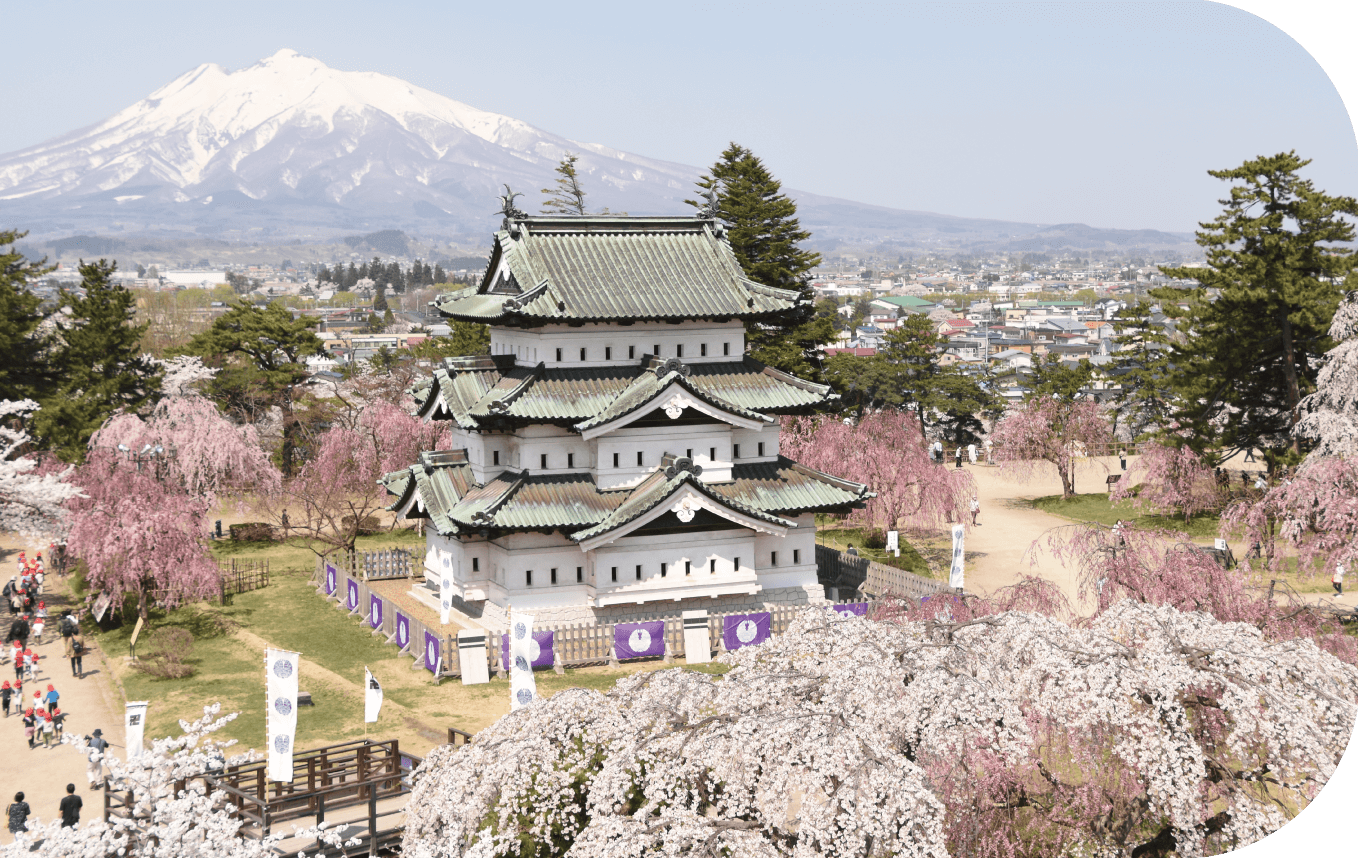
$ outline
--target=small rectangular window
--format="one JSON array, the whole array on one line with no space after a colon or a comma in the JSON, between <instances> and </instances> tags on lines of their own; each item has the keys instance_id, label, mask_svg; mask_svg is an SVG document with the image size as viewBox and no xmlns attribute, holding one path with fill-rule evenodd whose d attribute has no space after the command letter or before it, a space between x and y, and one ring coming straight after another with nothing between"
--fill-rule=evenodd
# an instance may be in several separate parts
<instances>
[{"instance_id":1,"label":"small rectangular window","mask_svg":"<svg viewBox=\"0 0 1358 858\"><path fill-rule=\"evenodd\" d=\"M770 555L770 566L777 566L777 552L773 551Z\"/></svg>"},{"instance_id":2,"label":"small rectangular window","mask_svg":"<svg viewBox=\"0 0 1358 858\"><path fill-rule=\"evenodd\" d=\"M540 468L544 470L548 468L548 455L544 453L540 455Z\"/></svg>"},{"instance_id":3,"label":"small rectangular window","mask_svg":"<svg viewBox=\"0 0 1358 858\"><path fill-rule=\"evenodd\" d=\"M612 463L614 468L620 467L620 463L619 460L620 454L615 452L612 456Z\"/></svg>"},{"instance_id":4,"label":"small rectangular window","mask_svg":"<svg viewBox=\"0 0 1358 858\"><path fill-rule=\"evenodd\" d=\"M580 350L580 360L584 362L587 358L587 350L584 346Z\"/></svg>"},{"instance_id":5,"label":"small rectangular window","mask_svg":"<svg viewBox=\"0 0 1358 858\"><path fill-rule=\"evenodd\" d=\"M642 566L639 564L635 566L635 574L636 580L641 580L642 576Z\"/></svg>"},{"instance_id":6,"label":"small rectangular window","mask_svg":"<svg viewBox=\"0 0 1358 858\"><path fill-rule=\"evenodd\" d=\"M715 462L716 458L716 447L709 447L709 462Z\"/></svg>"},{"instance_id":7,"label":"small rectangular window","mask_svg":"<svg viewBox=\"0 0 1358 858\"><path fill-rule=\"evenodd\" d=\"M740 557L735 557L733 561L733 567L736 572L740 570Z\"/></svg>"},{"instance_id":8,"label":"small rectangular window","mask_svg":"<svg viewBox=\"0 0 1358 858\"><path fill-rule=\"evenodd\" d=\"M676 357L682 358L683 356L684 347L683 344L677 344L676 347Z\"/></svg>"},{"instance_id":9,"label":"small rectangular window","mask_svg":"<svg viewBox=\"0 0 1358 858\"><path fill-rule=\"evenodd\" d=\"M723 356L730 356L730 342L726 343L723 343Z\"/></svg>"},{"instance_id":10,"label":"small rectangular window","mask_svg":"<svg viewBox=\"0 0 1358 858\"><path fill-rule=\"evenodd\" d=\"M629 345L628 350L628 359L635 359L635 345Z\"/></svg>"},{"instance_id":11,"label":"small rectangular window","mask_svg":"<svg viewBox=\"0 0 1358 858\"><path fill-rule=\"evenodd\" d=\"M736 443L733 447L733 459L737 459L740 458L740 445Z\"/></svg>"},{"instance_id":12,"label":"small rectangular window","mask_svg":"<svg viewBox=\"0 0 1358 858\"><path fill-rule=\"evenodd\" d=\"M557 568L554 567L550 569L550 583L554 585L557 583Z\"/></svg>"},{"instance_id":13,"label":"small rectangular window","mask_svg":"<svg viewBox=\"0 0 1358 858\"><path fill-rule=\"evenodd\" d=\"M526 586L532 586L532 570L526 570Z\"/></svg>"},{"instance_id":14,"label":"small rectangular window","mask_svg":"<svg viewBox=\"0 0 1358 858\"><path fill-rule=\"evenodd\" d=\"M686 448L686 458L692 460L693 456L693 452L691 448Z\"/></svg>"},{"instance_id":15,"label":"small rectangular window","mask_svg":"<svg viewBox=\"0 0 1358 858\"><path fill-rule=\"evenodd\" d=\"M500 463L500 454L498 450L493 452L493 465L498 466Z\"/></svg>"},{"instance_id":16,"label":"small rectangular window","mask_svg":"<svg viewBox=\"0 0 1358 858\"><path fill-rule=\"evenodd\" d=\"M615 583L618 579L618 567L611 567L611 580Z\"/></svg>"},{"instance_id":17,"label":"small rectangular window","mask_svg":"<svg viewBox=\"0 0 1358 858\"><path fill-rule=\"evenodd\" d=\"M563 361L563 350L560 348L555 348L555 358L557 362Z\"/></svg>"},{"instance_id":18,"label":"small rectangular window","mask_svg":"<svg viewBox=\"0 0 1358 858\"><path fill-rule=\"evenodd\" d=\"M653 355L659 358L661 351L661 347L658 343L653 346Z\"/></svg>"},{"instance_id":19,"label":"small rectangular window","mask_svg":"<svg viewBox=\"0 0 1358 858\"><path fill-rule=\"evenodd\" d=\"M474 557L472 560L472 572L479 572L479 558Z\"/></svg>"},{"instance_id":20,"label":"small rectangular window","mask_svg":"<svg viewBox=\"0 0 1358 858\"><path fill-rule=\"evenodd\" d=\"M703 342L700 346L700 356L707 357L707 344Z\"/></svg>"},{"instance_id":21,"label":"small rectangular window","mask_svg":"<svg viewBox=\"0 0 1358 858\"><path fill-rule=\"evenodd\" d=\"M568 461L567 466L569 469L574 467L574 453L568 453L567 457Z\"/></svg>"},{"instance_id":22,"label":"small rectangular window","mask_svg":"<svg viewBox=\"0 0 1358 858\"><path fill-rule=\"evenodd\" d=\"M762 457L765 455L765 442L758 442L757 447L757 456Z\"/></svg>"},{"instance_id":23,"label":"small rectangular window","mask_svg":"<svg viewBox=\"0 0 1358 858\"><path fill-rule=\"evenodd\" d=\"M583 583L583 568L578 566L576 569L576 579L577 583Z\"/></svg>"},{"instance_id":24,"label":"small rectangular window","mask_svg":"<svg viewBox=\"0 0 1358 858\"><path fill-rule=\"evenodd\" d=\"M660 574L662 578L667 576L667 563L660 563Z\"/></svg>"},{"instance_id":25,"label":"small rectangular window","mask_svg":"<svg viewBox=\"0 0 1358 858\"><path fill-rule=\"evenodd\" d=\"M612 350L611 347L605 347L605 360L611 360L612 358L611 354Z\"/></svg>"},{"instance_id":26,"label":"small rectangular window","mask_svg":"<svg viewBox=\"0 0 1358 858\"><path fill-rule=\"evenodd\" d=\"M795 565L800 563L800 549L793 549L793 561Z\"/></svg>"},{"instance_id":27,"label":"small rectangular window","mask_svg":"<svg viewBox=\"0 0 1358 858\"><path fill-rule=\"evenodd\" d=\"M691 575L692 570L691 567L691 561L685 560L685 576Z\"/></svg>"},{"instance_id":28,"label":"small rectangular window","mask_svg":"<svg viewBox=\"0 0 1358 858\"><path fill-rule=\"evenodd\" d=\"M710 560L710 573L714 575L717 571L717 561L715 558Z\"/></svg>"},{"instance_id":29,"label":"small rectangular window","mask_svg":"<svg viewBox=\"0 0 1358 858\"><path fill-rule=\"evenodd\" d=\"M643 452L638 450L637 455L637 466L643 466Z\"/></svg>"}]
</instances>

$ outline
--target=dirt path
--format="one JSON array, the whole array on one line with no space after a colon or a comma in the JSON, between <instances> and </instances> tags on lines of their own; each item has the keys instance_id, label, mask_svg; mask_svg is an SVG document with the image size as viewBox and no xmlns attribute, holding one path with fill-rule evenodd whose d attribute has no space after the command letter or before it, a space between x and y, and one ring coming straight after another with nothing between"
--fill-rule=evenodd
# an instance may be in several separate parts
<instances>
[{"instance_id":1,"label":"dirt path","mask_svg":"<svg viewBox=\"0 0 1358 858\"><path fill-rule=\"evenodd\" d=\"M979 526L968 531L965 544L967 560L966 589L973 592L986 593L1014 583L1025 574L1037 575L1058 585L1073 605L1077 605L1078 582L1076 569L1062 565L1046 549L1034 550L1033 545L1054 529L1071 525L1070 520L1032 508L1029 503L1033 498L1061 494L1061 484L1053 469L1049 478L1020 483L1003 475L998 467L964 465L975 481L980 505ZM1088 493L1103 489L1108 473L1120 473L1118 458L1080 460L1076 476L1076 492Z\"/></svg>"},{"instance_id":2,"label":"dirt path","mask_svg":"<svg viewBox=\"0 0 1358 858\"><path fill-rule=\"evenodd\" d=\"M64 745L28 749L21 722L12 705L10 718L0 718L0 796L6 806L20 790L32 809L31 819L50 821L58 816L58 806L68 783L74 783L84 802L82 821L102 813L102 793L88 790L85 757L75 749ZM112 753L122 756L125 746L122 712L124 701L113 683L106 654L94 649L82 660L86 676L82 681L71 676L70 663L64 657L63 642L53 622L45 632L44 641L32 647L39 658L36 682L24 684L25 697L31 699L33 690L45 691L51 683L61 695L60 709L68 714L65 732L83 736L100 727L113 746ZM10 534L0 535L0 559L4 582L14 573L18 550L32 551L36 548ZM49 577L45 600L54 618L60 615L61 608L70 604L64 583ZM13 666L7 662L0 666L0 680L14 681ZM0 618L6 632L13 618L6 611ZM12 836L5 830L2 842L12 842Z\"/></svg>"}]
</instances>

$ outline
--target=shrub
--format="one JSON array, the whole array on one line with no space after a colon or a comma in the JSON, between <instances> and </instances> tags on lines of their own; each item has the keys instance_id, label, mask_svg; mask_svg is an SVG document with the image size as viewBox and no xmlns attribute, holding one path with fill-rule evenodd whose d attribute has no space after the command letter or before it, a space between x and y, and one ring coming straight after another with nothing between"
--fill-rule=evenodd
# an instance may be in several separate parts
<instances>
[{"instance_id":1,"label":"shrub","mask_svg":"<svg viewBox=\"0 0 1358 858\"><path fill-rule=\"evenodd\" d=\"M356 531L357 535L373 535L381 531L381 525L376 516L366 516L361 521ZM351 515L342 517L342 525L346 530L354 525L355 517Z\"/></svg>"},{"instance_id":2,"label":"shrub","mask_svg":"<svg viewBox=\"0 0 1358 858\"><path fill-rule=\"evenodd\" d=\"M259 522L246 522L248 523L234 524L229 526L230 537L232 541L257 542L273 541L275 537L273 527L267 523Z\"/></svg>"},{"instance_id":3,"label":"shrub","mask_svg":"<svg viewBox=\"0 0 1358 858\"><path fill-rule=\"evenodd\" d=\"M886 535L884 531L880 529L872 529L863 531L863 546L868 549L875 550L884 550L886 547Z\"/></svg>"},{"instance_id":4,"label":"shrub","mask_svg":"<svg viewBox=\"0 0 1358 858\"><path fill-rule=\"evenodd\" d=\"M192 653L194 642L193 634L186 629L178 627L164 627L152 631L147 637L144 650L144 656L137 662L137 668L150 675L160 678L180 679L192 676L195 671L193 665L185 663Z\"/></svg>"}]
</instances>

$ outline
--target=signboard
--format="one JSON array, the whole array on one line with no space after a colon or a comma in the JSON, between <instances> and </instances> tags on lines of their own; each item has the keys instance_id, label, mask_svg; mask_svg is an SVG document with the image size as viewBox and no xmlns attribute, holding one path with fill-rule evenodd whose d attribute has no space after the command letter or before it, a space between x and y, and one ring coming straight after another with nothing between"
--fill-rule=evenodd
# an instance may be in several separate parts
<instances>
[{"instance_id":1,"label":"signboard","mask_svg":"<svg viewBox=\"0 0 1358 858\"><path fill-rule=\"evenodd\" d=\"M1223 538L1216 538L1214 543L1215 549L1219 551L1223 551L1227 550L1227 541Z\"/></svg>"},{"instance_id":2,"label":"signboard","mask_svg":"<svg viewBox=\"0 0 1358 858\"><path fill-rule=\"evenodd\" d=\"M771 629L771 614L767 612L736 615L723 616L723 639L726 650L733 651L748 646L758 645L770 637Z\"/></svg>"},{"instance_id":3,"label":"signboard","mask_svg":"<svg viewBox=\"0 0 1358 858\"><path fill-rule=\"evenodd\" d=\"M327 596L331 596L335 595L338 585L338 575L336 567L327 563L325 566L325 592Z\"/></svg>"},{"instance_id":4,"label":"signboard","mask_svg":"<svg viewBox=\"0 0 1358 858\"><path fill-rule=\"evenodd\" d=\"M531 639L526 641L526 646L530 656L528 665L533 669L553 666L554 662L554 630L540 630L532 632ZM502 665L505 670L509 670L511 665L510 654L510 635L501 636L502 648Z\"/></svg>"},{"instance_id":5,"label":"signboard","mask_svg":"<svg viewBox=\"0 0 1358 858\"><path fill-rule=\"evenodd\" d=\"M425 669L437 675L441 667L441 638L427 630L424 633L424 658L423 662Z\"/></svg>"},{"instance_id":6,"label":"signboard","mask_svg":"<svg viewBox=\"0 0 1358 858\"><path fill-rule=\"evenodd\" d=\"M665 651L664 640L664 620L616 624L614 631L614 647L617 659L622 660L645 657L663 656Z\"/></svg>"},{"instance_id":7,"label":"signboard","mask_svg":"<svg viewBox=\"0 0 1358 858\"><path fill-rule=\"evenodd\" d=\"M141 631L145 621L139 617L135 625L129 641L130 647L134 652Z\"/></svg>"},{"instance_id":8,"label":"signboard","mask_svg":"<svg viewBox=\"0 0 1358 858\"><path fill-rule=\"evenodd\" d=\"M964 585L964 540L965 526L961 524L955 524L952 528L952 556L949 581L949 586L958 590L962 590Z\"/></svg>"},{"instance_id":9,"label":"signboard","mask_svg":"<svg viewBox=\"0 0 1358 858\"><path fill-rule=\"evenodd\" d=\"M347 588L347 593L346 608L351 612L357 609L359 605L359 590L357 581L351 578L346 580Z\"/></svg>"},{"instance_id":10,"label":"signboard","mask_svg":"<svg viewBox=\"0 0 1358 858\"><path fill-rule=\"evenodd\" d=\"M102 593L95 602L94 611L94 618L96 622L102 621L104 615L107 611L111 603L111 596L107 593Z\"/></svg>"},{"instance_id":11,"label":"signboard","mask_svg":"<svg viewBox=\"0 0 1358 858\"><path fill-rule=\"evenodd\" d=\"M893 552L895 556L899 557L899 532L895 530L887 531L886 538L886 550Z\"/></svg>"},{"instance_id":12,"label":"signboard","mask_svg":"<svg viewBox=\"0 0 1358 858\"><path fill-rule=\"evenodd\" d=\"M405 650L410 644L410 618L398 611L395 613L395 642L401 650Z\"/></svg>"},{"instance_id":13,"label":"signboard","mask_svg":"<svg viewBox=\"0 0 1358 858\"><path fill-rule=\"evenodd\" d=\"M837 604L829 606L829 610L835 612L839 617L847 619L854 617L866 617L868 606L866 602L861 602L857 603L851 603Z\"/></svg>"},{"instance_id":14,"label":"signboard","mask_svg":"<svg viewBox=\"0 0 1358 858\"><path fill-rule=\"evenodd\" d=\"M384 609L383 600L375 594L370 594L369 624L372 629L380 629L383 623L383 617Z\"/></svg>"}]
</instances>

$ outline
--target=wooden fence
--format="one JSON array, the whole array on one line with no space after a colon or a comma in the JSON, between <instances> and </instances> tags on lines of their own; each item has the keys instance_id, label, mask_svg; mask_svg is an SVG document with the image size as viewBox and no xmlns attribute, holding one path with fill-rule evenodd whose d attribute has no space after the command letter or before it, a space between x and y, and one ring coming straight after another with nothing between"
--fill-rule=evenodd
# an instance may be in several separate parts
<instances>
[{"instance_id":1,"label":"wooden fence","mask_svg":"<svg viewBox=\"0 0 1358 858\"><path fill-rule=\"evenodd\" d=\"M833 587L841 598L847 598L857 591L873 598L881 598L889 595L907 598L921 598L940 592L951 591L945 582L924 577L859 556L846 554L828 546L816 544L816 558L819 583L829 592Z\"/></svg>"},{"instance_id":2,"label":"wooden fence","mask_svg":"<svg viewBox=\"0 0 1358 858\"><path fill-rule=\"evenodd\" d=\"M350 575L365 580L379 580L409 578L422 573L425 548L420 544L376 551L357 551L331 555L325 559Z\"/></svg>"},{"instance_id":3,"label":"wooden fence","mask_svg":"<svg viewBox=\"0 0 1358 858\"><path fill-rule=\"evenodd\" d=\"M242 561L233 558L228 566L224 563L219 564L221 575L221 590L223 598L228 598L233 595L253 591L268 586L270 579L269 561L265 560Z\"/></svg>"},{"instance_id":4,"label":"wooden fence","mask_svg":"<svg viewBox=\"0 0 1358 858\"><path fill-rule=\"evenodd\" d=\"M386 600L380 625L372 629L370 610L372 591L359 577L338 566L335 594L325 595L325 561L319 561L313 582L319 593L352 616L375 635L379 635L413 659L412 669L425 669L425 631L430 631L440 641L442 661L440 677L461 677L462 668L455 634L446 634L441 628L429 628L415 616L408 616L409 637L403 647L397 640L396 607ZM818 570L822 564L839 564L835 570L846 570L850 580L861 572L860 585L839 584L844 602L865 600L857 594L867 594L867 601L888 597L922 598L930 595L953 592L947 584L817 545ZM556 668L613 664L615 623L574 623L539 626L539 630L552 630ZM772 634L784 633L794 618L809 606L793 605L708 613L709 655L723 651L723 616L769 612ZM663 621L667 659L686 657L682 615L658 613L630 618L627 622ZM486 633L488 670L493 674L505 673L502 661L503 631L491 630ZM358 596L357 605L351 609L347 606L348 581L354 580Z\"/></svg>"}]
</instances>

